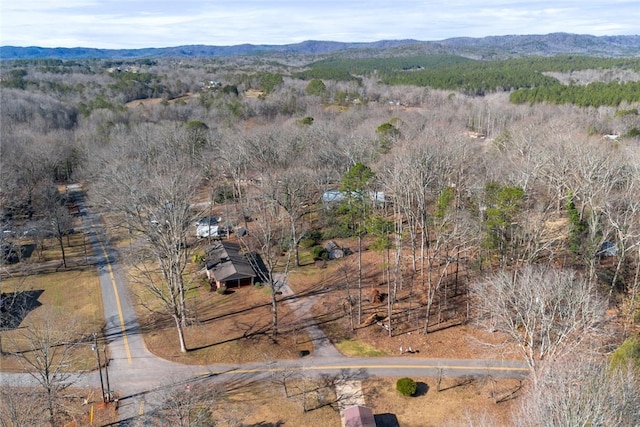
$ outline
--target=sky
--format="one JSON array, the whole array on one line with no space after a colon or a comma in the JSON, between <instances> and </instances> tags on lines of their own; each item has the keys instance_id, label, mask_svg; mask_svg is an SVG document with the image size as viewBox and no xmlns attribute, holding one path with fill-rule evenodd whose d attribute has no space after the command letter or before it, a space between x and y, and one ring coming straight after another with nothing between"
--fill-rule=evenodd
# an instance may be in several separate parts
<instances>
[{"instance_id":1,"label":"sky","mask_svg":"<svg viewBox=\"0 0 640 427\"><path fill-rule=\"evenodd\" d=\"M248 43L281 45L311 40L350 42L408 39L432 41L455 37L481 37L493 35L567 33L597 35L640 35L640 0L475 0L389 0L267 0L0 0L0 45L54 47L82 47L116 49L128 49L202 44L224 46Z\"/></svg>"}]
</instances>

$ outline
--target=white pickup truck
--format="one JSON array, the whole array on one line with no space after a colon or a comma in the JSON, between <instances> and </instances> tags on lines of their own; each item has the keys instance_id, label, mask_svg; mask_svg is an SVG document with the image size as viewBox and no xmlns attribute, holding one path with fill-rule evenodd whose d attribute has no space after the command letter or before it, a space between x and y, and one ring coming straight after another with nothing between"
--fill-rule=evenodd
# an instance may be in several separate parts
<instances>
[{"instance_id":1,"label":"white pickup truck","mask_svg":"<svg viewBox=\"0 0 640 427\"><path fill-rule=\"evenodd\" d=\"M197 238L219 237L219 227L216 223L216 225L205 224L197 225L196 234Z\"/></svg>"}]
</instances>

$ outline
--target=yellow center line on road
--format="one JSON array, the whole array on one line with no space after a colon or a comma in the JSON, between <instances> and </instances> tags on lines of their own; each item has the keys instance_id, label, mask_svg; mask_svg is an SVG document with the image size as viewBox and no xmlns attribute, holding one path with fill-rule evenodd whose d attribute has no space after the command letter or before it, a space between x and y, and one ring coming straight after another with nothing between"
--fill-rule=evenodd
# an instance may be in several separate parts
<instances>
[{"instance_id":1,"label":"yellow center line on road","mask_svg":"<svg viewBox=\"0 0 640 427\"><path fill-rule=\"evenodd\" d=\"M269 368L240 369L236 369L220 372L204 372L196 373L195 376L220 375L226 375L250 373L258 373L277 372L293 370L303 371L320 370L364 369L431 369L454 370L473 370L496 371L515 371L530 372L528 368L511 367L503 366L450 366L426 365L422 364L420 365L360 365L328 366L293 366Z\"/></svg>"},{"instance_id":2,"label":"yellow center line on road","mask_svg":"<svg viewBox=\"0 0 640 427\"><path fill-rule=\"evenodd\" d=\"M119 315L121 333L123 338L124 346L128 361L129 364L132 364L132 359L128 342L128 338L126 332L125 322L118 291L114 274L112 266L109 260L109 257L103 244L99 238L98 241L103 252L108 269L113 290L114 291L117 308Z\"/></svg>"}]
</instances>

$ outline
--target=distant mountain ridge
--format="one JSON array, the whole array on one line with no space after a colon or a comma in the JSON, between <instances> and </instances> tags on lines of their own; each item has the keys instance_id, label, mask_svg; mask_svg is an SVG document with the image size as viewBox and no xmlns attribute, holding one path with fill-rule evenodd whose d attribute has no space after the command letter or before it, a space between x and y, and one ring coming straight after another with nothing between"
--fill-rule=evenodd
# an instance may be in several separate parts
<instances>
[{"instance_id":1,"label":"distant mountain ridge","mask_svg":"<svg viewBox=\"0 0 640 427\"><path fill-rule=\"evenodd\" d=\"M37 59L138 59L158 57L206 57L293 54L322 55L341 53L342 55L375 56L383 53L393 55L444 53L464 55L487 59L518 56L572 54L579 54L612 57L633 57L640 56L640 35L598 36L563 33L554 33L545 35L519 35L491 36L480 38L460 37L437 41L399 40L385 40L373 42L354 43L311 40L293 44L277 45L261 45L245 44L229 46L190 45L161 48L123 49L67 48L53 48L0 46L0 60Z\"/></svg>"},{"instance_id":2,"label":"distant mountain ridge","mask_svg":"<svg viewBox=\"0 0 640 427\"><path fill-rule=\"evenodd\" d=\"M615 57L640 56L640 35L620 36L602 36L582 35L566 33L552 33L547 35L503 36L492 36L481 38L453 38L442 41L441 44L452 47L469 48L493 48L502 51L506 54L550 55L561 54L584 54Z\"/></svg>"}]
</instances>

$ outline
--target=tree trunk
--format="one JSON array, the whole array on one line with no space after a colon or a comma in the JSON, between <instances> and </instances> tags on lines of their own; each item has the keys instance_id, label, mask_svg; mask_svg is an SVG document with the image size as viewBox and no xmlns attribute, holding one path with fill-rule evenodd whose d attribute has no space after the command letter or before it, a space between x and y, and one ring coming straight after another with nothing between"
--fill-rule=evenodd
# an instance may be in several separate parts
<instances>
[{"instance_id":1,"label":"tree trunk","mask_svg":"<svg viewBox=\"0 0 640 427\"><path fill-rule=\"evenodd\" d=\"M434 295L432 279L433 261L433 257L429 254L427 254L427 286L427 303L425 319L425 324L423 332L425 335L428 334L428 330L430 315L430 311L433 303ZM423 274L423 284L424 282L424 272Z\"/></svg>"},{"instance_id":2,"label":"tree trunk","mask_svg":"<svg viewBox=\"0 0 640 427\"><path fill-rule=\"evenodd\" d=\"M362 238L359 232L358 237L358 324L362 324L362 254L361 256L362 248Z\"/></svg>"},{"instance_id":3,"label":"tree trunk","mask_svg":"<svg viewBox=\"0 0 640 427\"><path fill-rule=\"evenodd\" d=\"M186 314L187 312L186 307L185 288L181 274L178 272L176 275L176 279L178 288L179 296L180 320L181 325L184 327L187 323Z\"/></svg>"},{"instance_id":4,"label":"tree trunk","mask_svg":"<svg viewBox=\"0 0 640 427\"><path fill-rule=\"evenodd\" d=\"M354 319L353 312L353 308L351 300L351 298L349 295L348 300L349 307L350 327L350 331L353 333L355 330Z\"/></svg>"},{"instance_id":5,"label":"tree trunk","mask_svg":"<svg viewBox=\"0 0 640 427\"><path fill-rule=\"evenodd\" d=\"M293 216L290 217L291 223L292 242L294 254L294 264L296 268L300 267L299 251L298 242L297 229L296 231L295 221Z\"/></svg>"},{"instance_id":6,"label":"tree trunk","mask_svg":"<svg viewBox=\"0 0 640 427\"><path fill-rule=\"evenodd\" d=\"M49 422L52 427L56 426L55 425L55 418L54 395L54 390L51 381L52 375L49 369L50 368L48 358L48 354L46 354L44 358L43 369L41 377L43 381L42 382L46 390L47 396L47 410L49 414Z\"/></svg>"},{"instance_id":7,"label":"tree trunk","mask_svg":"<svg viewBox=\"0 0 640 427\"><path fill-rule=\"evenodd\" d=\"M182 353L187 353L187 351L184 334L184 328L180 319L180 316L175 315L177 316L173 316L176 326L178 334L180 346L180 349Z\"/></svg>"},{"instance_id":8,"label":"tree trunk","mask_svg":"<svg viewBox=\"0 0 640 427\"><path fill-rule=\"evenodd\" d=\"M275 284L273 278L271 278L271 289L272 297L271 295L272 313L272 339L276 340L278 332L278 324L277 301L277 294Z\"/></svg>"},{"instance_id":9,"label":"tree trunk","mask_svg":"<svg viewBox=\"0 0 640 427\"><path fill-rule=\"evenodd\" d=\"M425 319L423 334L426 335L428 334L428 328L430 320L430 311L432 306L432 302L431 298L429 298L427 303Z\"/></svg>"},{"instance_id":10,"label":"tree trunk","mask_svg":"<svg viewBox=\"0 0 640 427\"><path fill-rule=\"evenodd\" d=\"M389 337L392 337L392 305L393 303L391 293L391 282L389 276L389 274L387 274L387 298L388 320L388 329ZM388 266L387 269L388 271Z\"/></svg>"},{"instance_id":11,"label":"tree trunk","mask_svg":"<svg viewBox=\"0 0 640 427\"><path fill-rule=\"evenodd\" d=\"M66 256L64 248L63 239L62 235L60 234L57 240L58 240L61 251L61 254L64 268L67 268L66 260Z\"/></svg>"},{"instance_id":12,"label":"tree trunk","mask_svg":"<svg viewBox=\"0 0 640 427\"><path fill-rule=\"evenodd\" d=\"M350 328L351 332L354 332L355 328L354 322L353 309L352 299L350 293L350 286L349 279L346 268L345 269L345 283L347 298L347 302L349 307Z\"/></svg>"},{"instance_id":13,"label":"tree trunk","mask_svg":"<svg viewBox=\"0 0 640 427\"><path fill-rule=\"evenodd\" d=\"M52 390L47 390L47 408L49 415L49 422L51 426L52 427L56 426L55 425L55 417L53 401Z\"/></svg>"},{"instance_id":14,"label":"tree trunk","mask_svg":"<svg viewBox=\"0 0 640 427\"><path fill-rule=\"evenodd\" d=\"M425 286L425 249L429 250L427 246L428 232L426 226L426 218L423 216L421 220L421 225L420 223L421 228L420 247L420 269L422 289L424 290Z\"/></svg>"},{"instance_id":15,"label":"tree trunk","mask_svg":"<svg viewBox=\"0 0 640 427\"><path fill-rule=\"evenodd\" d=\"M630 310L630 316L633 316L635 312L633 309L637 303L636 302L637 295L638 291L638 286L640 282L640 246L638 246L637 256L636 261L636 268L632 285L629 293L630 295L630 299L632 306L631 305L632 310Z\"/></svg>"},{"instance_id":16,"label":"tree trunk","mask_svg":"<svg viewBox=\"0 0 640 427\"><path fill-rule=\"evenodd\" d=\"M402 274L402 239L402 233L403 231L402 216L399 208L396 212L396 220L395 241L394 264L394 291L393 289L394 300L395 302L398 289L398 285L401 291L403 285Z\"/></svg>"}]
</instances>

